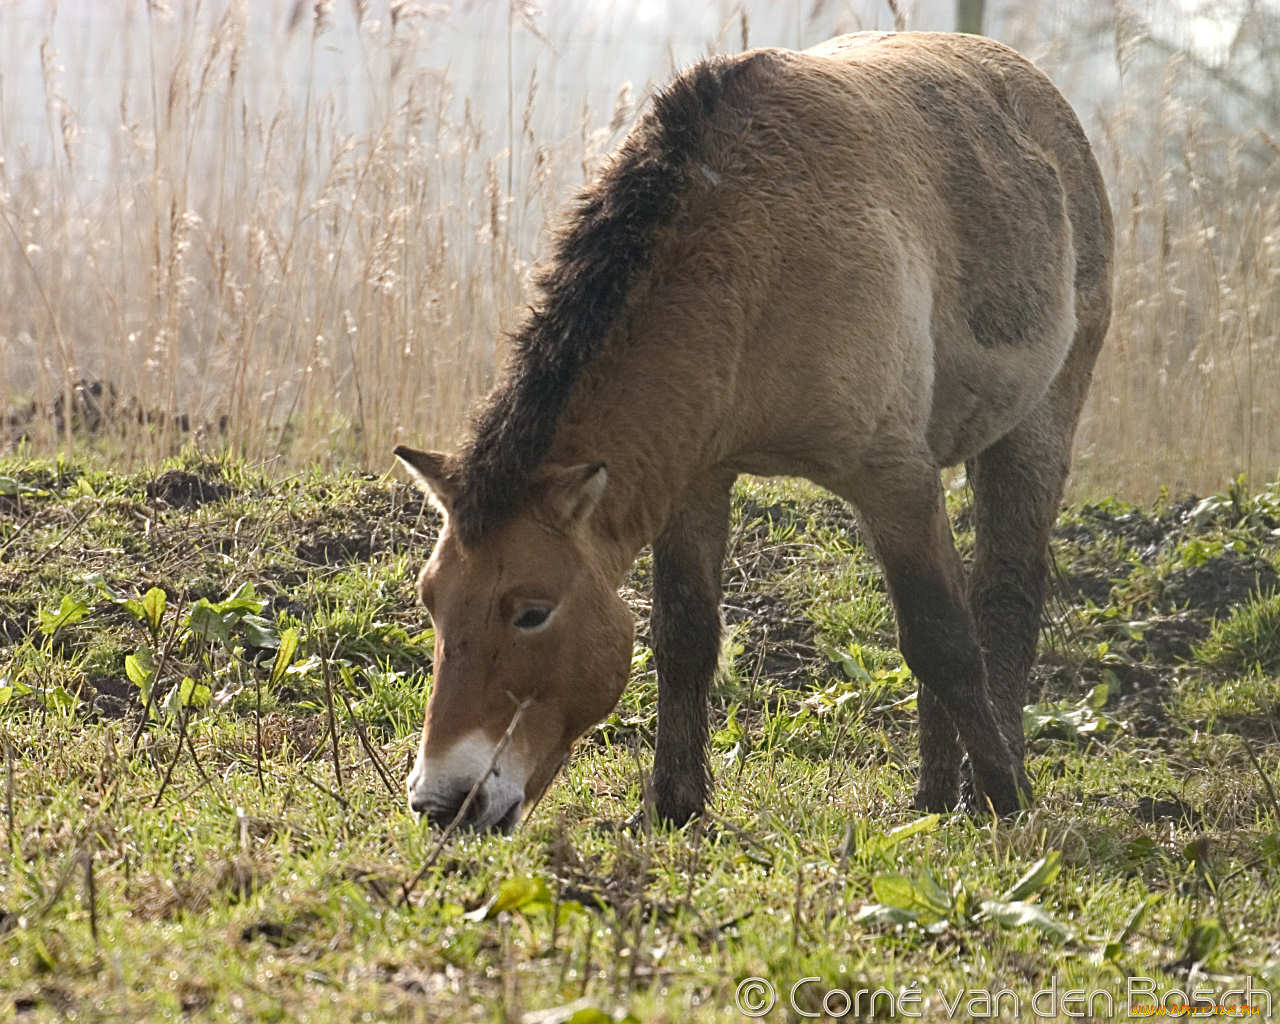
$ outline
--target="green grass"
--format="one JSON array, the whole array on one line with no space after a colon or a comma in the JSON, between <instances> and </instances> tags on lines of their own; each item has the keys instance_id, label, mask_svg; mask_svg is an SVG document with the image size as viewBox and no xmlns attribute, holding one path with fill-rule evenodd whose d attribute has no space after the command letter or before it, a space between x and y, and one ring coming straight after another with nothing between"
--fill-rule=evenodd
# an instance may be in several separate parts
<instances>
[{"instance_id":1,"label":"green grass","mask_svg":"<svg viewBox=\"0 0 1280 1024\"><path fill-rule=\"evenodd\" d=\"M788 1020L787 988L806 977L801 1006L816 1013L821 992L884 989L871 1016L887 1017L885 1000L918 991L902 1008L933 1020L981 1016L980 990L1006 988L1025 1002L1046 986L1110 990L1123 1018L1126 976L1153 976L1158 990L1231 989L1246 977L1280 995L1280 857L1275 610L1278 490L1138 508L1109 502L1068 510L1056 537L1057 581L1028 720L1036 807L1016 821L920 816L909 809L916 761L914 683L897 653L882 584L845 508L809 486L750 481L736 495L725 605L731 628L713 706L714 809L699 827L640 836L610 828L638 806L655 730L656 683L646 647L638 646L632 685L515 837L439 837L406 814L401 788L430 685L431 634L411 586L438 524L412 489L384 478L311 474L275 481L249 465L188 454L146 472L121 476L85 462L0 461L0 824L0 1019L162 1020L740 1021L734 990L753 975L776 984L781 1004L765 1019ZM648 559L639 562L628 594L647 608ZM954 493L961 549L971 546L963 492Z\"/></svg>"},{"instance_id":2,"label":"green grass","mask_svg":"<svg viewBox=\"0 0 1280 1024\"><path fill-rule=\"evenodd\" d=\"M1280 668L1280 592L1273 591L1266 594L1259 594L1232 611L1229 617L1214 624L1208 640L1200 652L1204 660L1220 667L1237 671L1246 671L1251 668L1273 673Z\"/></svg>"}]
</instances>

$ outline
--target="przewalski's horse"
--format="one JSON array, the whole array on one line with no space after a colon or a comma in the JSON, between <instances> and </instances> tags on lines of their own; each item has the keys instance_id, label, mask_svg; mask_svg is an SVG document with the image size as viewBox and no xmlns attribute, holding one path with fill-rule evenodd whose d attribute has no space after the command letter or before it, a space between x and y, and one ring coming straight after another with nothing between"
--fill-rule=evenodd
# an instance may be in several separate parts
<instances>
[{"instance_id":1,"label":"przewalski's horse","mask_svg":"<svg viewBox=\"0 0 1280 1024\"><path fill-rule=\"evenodd\" d=\"M652 637L659 683L659 721L652 781L658 816L679 823L702 811L708 794L707 696L720 645L719 593L732 483L739 473L804 476L852 502L886 574L905 660L920 682L921 766L916 805L937 811L957 804L962 753L968 754L976 806L1009 813L1028 800L1021 715L1042 612L1049 535L1063 486L1076 422L1109 320L1112 223L1102 180L1076 116L1044 75L1013 51L984 37L938 34L863 34L838 38L806 51L760 50L695 65L658 96L597 181L581 194L538 281L542 296L517 333L504 378L479 415L471 442L457 455L395 450L445 513L443 530L417 585L435 624L434 688L408 789L411 808L447 825L478 785L463 822L476 828L511 828L548 786L576 738L611 711L628 679L634 623L616 590L643 546L653 543ZM976 552L967 588L945 513L939 468L966 461L976 504Z\"/></svg>"}]
</instances>

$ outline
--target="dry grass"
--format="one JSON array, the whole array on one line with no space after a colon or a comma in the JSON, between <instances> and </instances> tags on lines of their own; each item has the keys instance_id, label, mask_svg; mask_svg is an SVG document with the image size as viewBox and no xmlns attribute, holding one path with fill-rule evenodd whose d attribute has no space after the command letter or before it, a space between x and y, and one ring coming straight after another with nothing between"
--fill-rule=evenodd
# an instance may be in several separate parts
<instances>
[{"instance_id":1,"label":"dry grass","mask_svg":"<svg viewBox=\"0 0 1280 1024\"><path fill-rule=\"evenodd\" d=\"M129 462L158 458L195 433L208 448L229 446L253 459L382 467L397 440L448 444L459 436L468 406L490 381L504 335L519 314L542 223L619 138L647 90L618 80L602 53L645 25L621 4L591 30L528 5L296 4L291 19L244 4L114 4L84 31L85 6L6 5L0 12L0 52L6 67L0 99L0 410L11 407L3 431L38 451L93 442ZM1280 464L1280 425L1271 396L1280 392L1280 164L1278 15L1264 7L1241 10L1234 39L1218 53L1188 44L1206 24L1192 17L1154 22L1123 6L1001 8L987 5L991 30L1041 61L1078 103L1111 185L1120 243L1115 324L1080 435L1076 489L1146 496L1159 486L1207 491L1241 471L1269 478ZM840 29L889 26L903 12L816 3L810 11L721 3L705 48L811 42ZM692 57L687 36L667 48L674 61ZM644 59L654 82L668 74L663 60ZM75 390L82 379L110 384L99 394Z\"/></svg>"},{"instance_id":2,"label":"dry grass","mask_svg":"<svg viewBox=\"0 0 1280 1024\"><path fill-rule=\"evenodd\" d=\"M1077 487L1151 497L1161 484L1175 491L1217 489L1239 472L1259 480L1272 479L1280 465L1280 419L1274 398L1280 389L1280 117L1274 92L1259 91L1280 75L1280 9L1273 6L1239 14L1237 22L1223 9L1224 49L1215 53L1202 25L1159 24L1126 15L1103 27L1113 44L1119 91L1095 116L1095 144L1110 183L1117 230L1116 302L1112 333L1100 362L1077 449ZM1174 41L1180 33L1201 47L1182 50Z\"/></svg>"}]
</instances>

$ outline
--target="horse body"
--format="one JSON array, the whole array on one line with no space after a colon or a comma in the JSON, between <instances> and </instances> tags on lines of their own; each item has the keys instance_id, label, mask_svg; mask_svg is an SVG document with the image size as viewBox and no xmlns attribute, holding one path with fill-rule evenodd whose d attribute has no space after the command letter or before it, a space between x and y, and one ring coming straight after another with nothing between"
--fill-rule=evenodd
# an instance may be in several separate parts
<instances>
[{"instance_id":1,"label":"horse body","mask_svg":"<svg viewBox=\"0 0 1280 1024\"><path fill-rule=\"evenodd\" d=\"M644 544L654 548L653 641L659 679L659 728L653 778L658 813L679 822L702 810L706 797L706 694L718 658L720 577L731 484L738 473L805 476L852 502L886 574L905 658L921 682L921 808L950 808L958 799L962 750L972 764L972 799L1007 812L1030 796L1022 768L1021 708L1042 608L1048 537L1068 467L1072 434L1110 313L1111 222L1102 182L1074 113L1044 76L1010 49L980 37L909 33L844 36L805 52L765 50L700 65L679 78L625 142L609 172L583 196L542 284L545 300L522 330L504 380L482 413L471 443L458 457L396 450L446 512L445 528L419 583L437 625L435 687L410 788L411 806L448 820L472 785L482 786L470 823L508 826L549 782L575 737L608 712L625 684L632 628L615 590ZM947 524L938 469L966 460L976 496L977 552L967 585ZM478 761L506 735L491 778Z\"/></svg>"}]
</instances>

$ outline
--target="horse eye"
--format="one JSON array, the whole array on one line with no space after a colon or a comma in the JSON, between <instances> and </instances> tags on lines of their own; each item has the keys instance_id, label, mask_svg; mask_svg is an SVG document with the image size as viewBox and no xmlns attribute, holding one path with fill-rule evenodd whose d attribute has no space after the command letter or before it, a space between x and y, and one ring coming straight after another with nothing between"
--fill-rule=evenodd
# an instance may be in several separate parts
<instances>
[{"instance_id":1,"label":"horse eye","mask_svg":"<svg viewBox=\"0 0 1280 1024\"><path fill-rule=\"evenodd\" d=\"M518 629L526 631L534 631L545 625L551 614L552 608L535 606L524 609L514 620L514 626Z\"/></svg>"}]
</instances>

